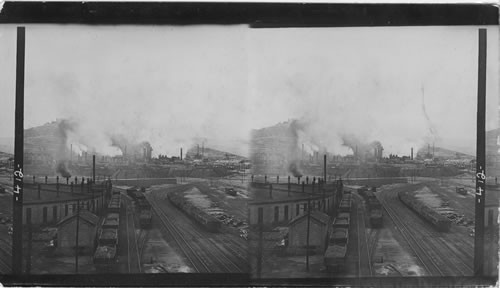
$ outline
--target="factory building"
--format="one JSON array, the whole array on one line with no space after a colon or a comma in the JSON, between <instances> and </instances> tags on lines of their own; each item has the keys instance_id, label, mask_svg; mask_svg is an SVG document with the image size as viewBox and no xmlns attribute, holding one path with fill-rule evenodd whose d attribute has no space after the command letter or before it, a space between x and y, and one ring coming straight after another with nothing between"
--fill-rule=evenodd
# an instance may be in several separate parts
<instances>
[{"instance_id":1,"label":"factory building","mask_svg":"<svg viewBox=\"0 0 500 288\"><path fill-rule=\"evenodd\" d=\"M70 185L42 184L38 184L24 183L24 189L23 218L23 225L30 223L33 225L47 226L48 225L54 225L66 217L77 213L79 203L80 207L80 211L89 211L93 213L99 213L105 206L106 199L108 198L108 190L98 185L91 187L78 185L72 188Z\"/></svg>"},{"instance_id":2,"label":"factory building","mask_svg":"<svg viewBox=\"0 0 500 288\"><path fill-rule=\"evenodd\" d=\"M290 164L298 157L300 157L300 150L297 144L297 136L294 121L287 121L289 122L280 123L274 126L252 131L251 138L251 158L253 173L262 175L266 174L271 175L283 175L288 174Z\"/></svg>"},{"instance_id":3,"label":"factory building","mask_svg":"<svg viewBox=\"0 0 500 288\"><path fill-rule=\"evenodd\" d=\"M305 185L304 194L300 185L296 184L290 184L290 191L287 184L271 184L252 183L250 190L251 194L251 199L248 203L249 214L248 217L250 225L257 225L261 224L265 227L286 226L294 218L307 212L308 205L311 205L312 210L321 212L332 215L337 202L338 194L340 190L336 186L332 185L325 186L325 189L313 188L313 184ZM262 223L259 223L259 218L261 218Z\"/></svg>"}]
</instances>

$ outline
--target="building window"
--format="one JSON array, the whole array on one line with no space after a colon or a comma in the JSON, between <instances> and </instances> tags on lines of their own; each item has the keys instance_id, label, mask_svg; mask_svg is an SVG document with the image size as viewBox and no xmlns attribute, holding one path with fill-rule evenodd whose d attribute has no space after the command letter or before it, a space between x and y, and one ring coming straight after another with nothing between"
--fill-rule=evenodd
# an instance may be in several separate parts
<instances>
[{"instance_id":1,"label":"building window","mask_svg":"<svg viewBox=\"0 0 500 288\"><path fill-rule=\"evenodd\" d=\"M57 206L53 206L53 219L51 219L55 222L57 222Z\"/></svg>"},{"instance_id":2,"label":"building window","mask_svg":"<svg viewBox=\"0 0 500 288\"><path fill-rule=\"evenodd\" d=\"M261 224L263 223L263 209L264 208L260 207L258 209L258 223Z\"/></svg>"},{"instance_id":3,"label":"building window","mask_svg":"<svg viewBox=\"0 0 500 288\"><path fill-rule=\"evenodd\" d=\"M68 204L66 204L65 207L65 216L69 215L68 214Z\"/></svg>"},{"instance_id":4,"label":"building window","mask_svg":"<svg viewBox=\"0 0 500 288\"><path fill-rule=\"evenodd\" d=\"M27 208L26 211L26 222L27 224L31 224L31 218L32 208Z\"/></svg>"},{"instance_id":5,"label":"building window","mask_svg":"<svg viewBox=\"0 0 500 288\"><path fill-rule=\"evenodd\" d=\"M296 204L296 216L299 215L300 205L298 204Z\"/></svg>"},{"instance_id":6,"label":"building window","mask_svg":"<svg viewBox=\"0 0 500 288\"><path fill-rule=\"evenodd\" d=\"M307 209L307 203L304 203L303 206L303 212L306 213Z\"/></svg>"},{"instance_id":7,"label":"building window","mask_svg":"<svg viewBox=\"0 0 500 288\"><path fill-rule=\"evenodd\" d=\"M275 206L274 211L274 221L275 223L279 222L279 206Z\"/></svg>"},{"instance_id":8,"label":"building window","mask_svg":"<svg viewBox=\"0 0 500 288\"><path fill-rule=\"evenodd\" d=\"M76 212L76 204L72 204L72 213L75 214Z\"/></svg>"},{"instance_id":9,"label":"building window","mask_svg":"<svg viewBox=\"0 0 500 288\"><path fill-rule=\"evenodd\" d=\"M43 207L43 219L42 219L44 224L48 223L47 222L47 207Z\"/></svg>"},{"instance_id":10,"label":"building window","mask_svg":"<svg viewBox=\"0 0 500 288\"><path fill-rule=\"evenodd\" d=\"M287 221L288 219L288 207L289 209L288 205L285 205L284 210L284 220Z\"/></svg>"}]
</instances>

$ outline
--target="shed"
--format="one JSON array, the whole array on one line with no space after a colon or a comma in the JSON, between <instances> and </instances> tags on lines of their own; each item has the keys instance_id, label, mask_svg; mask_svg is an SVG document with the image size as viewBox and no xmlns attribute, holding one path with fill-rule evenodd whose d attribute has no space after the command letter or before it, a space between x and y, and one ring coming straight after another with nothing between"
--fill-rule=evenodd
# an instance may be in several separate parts
<instances>
[{"instance_id":1,"label":"shed","mask_svg":"<svg viewBox=\"0 0 500 288\"><path fill-rule=\"evenodd\" d=\"M320 254L324 252L328 242L330 227L330 218L327 214L317 211L311 211L310 215L309 238L309 250ZM289 223L289 239L287 251L291 254L300 255L306 253L307 243L307 235L308 213L304 213L292 219Z\"/></svg>"},{"instance_id":2,"label":"shed","mask_svg":"<svg viewBox=\"0 0 500 288\"><path fill-rule=\"evenodd\" d=\"M99 217L88 211L82 211L78 214L73 214L62 219L57 225L58 232L57 233L57 248L76 248L76 231L77 221L79 221L79 230L78 243L79 249L86 250L88 249L93 250Z\"/></svg>"}]
</instances>

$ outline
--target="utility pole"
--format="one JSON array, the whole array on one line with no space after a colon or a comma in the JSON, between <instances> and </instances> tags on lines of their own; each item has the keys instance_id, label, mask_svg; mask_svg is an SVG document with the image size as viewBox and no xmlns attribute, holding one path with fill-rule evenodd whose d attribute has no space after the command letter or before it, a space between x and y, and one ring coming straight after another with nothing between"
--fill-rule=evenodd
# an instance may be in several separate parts
<instances>
[{"instance_id":1,"label":"utility pole","mask_svg":"<svg viewBox=\"0 0 500 288\"><path fill-rule=\"evenodd\" d=\"M311 209L310 200L310 196L309 194L307 209L308 209L307 222L307 229L306 248L306 271L309 272L309 248L310 230L310 215ZM303 183L302 182L304 188L304 181Z\"/></svg>"},{"instance_id":2,"label":"utility pole","mask_svg":"<svg viewBox=\"0 0 500 288\"><path fill-rule=\"evenodd\" d=\"M79 240L79 226L80 206L80 202L81 201L77 200L77 213L76 232L76 238L75 257L75 274L78 274L78 268L79 264L78 262Z\"/></svg>"},{"instance_id":3,"label":"utility pole","mask_svg":"<svg viewBox=\"0 0 500 288\"><path fill-rule=\"evenodd\" d=\"M16 75L15 106L15 144L14 159L13 204L13 208L12 263L12 271L14 275L18 275L22 274L22 270L23 230L22 226L23 212L23 176L24 130L24 89L25 67L25 27L17 27Z\"/></svg>"},{"instance_id":4,"label":"utility pole","mask_svg":"<svg viewBox=\"0 0 500 288\"><path fill-rule=\"evenodd\" d=\"M487 63L486 59L487 49L487 30L483 28L479 29L478 58L478 93L477 116L477 122L476 167L475 215L474 262L474 276L483 276L484 256L484 223L486 176L485 166L486 162L485 147L485 123L486 101L486 67Z\"/></svg>"}]
</instances>

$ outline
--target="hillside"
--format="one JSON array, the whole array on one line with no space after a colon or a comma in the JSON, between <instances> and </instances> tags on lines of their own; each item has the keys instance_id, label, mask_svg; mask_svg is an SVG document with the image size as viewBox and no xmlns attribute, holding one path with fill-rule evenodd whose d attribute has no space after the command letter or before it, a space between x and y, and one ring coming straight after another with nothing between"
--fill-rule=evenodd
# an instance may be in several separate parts
<instances>
[{"instance_id":1,"label":"hillside","mask_svg":"<svg viewBox=\"0 0 500 288\"><path fill-rule=\"evenodd\" d=\"M200 157L203 152L203 158L206 158L212 160L218 160L222 159L231 160L242 160L246 159L245 157L234 154L227 152L222 151L211 148L205 147L203 150L200 146L199 151ZM189 149L186 154L186 157L195 159L196 157L197 159L198 147L196 146Z\"/></svg>"}]
</instances>

